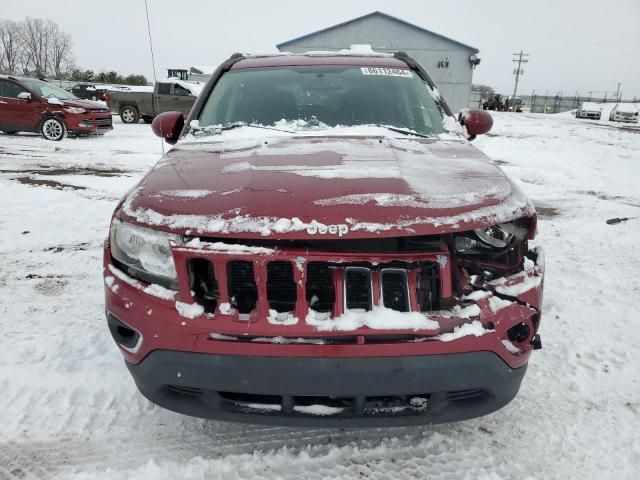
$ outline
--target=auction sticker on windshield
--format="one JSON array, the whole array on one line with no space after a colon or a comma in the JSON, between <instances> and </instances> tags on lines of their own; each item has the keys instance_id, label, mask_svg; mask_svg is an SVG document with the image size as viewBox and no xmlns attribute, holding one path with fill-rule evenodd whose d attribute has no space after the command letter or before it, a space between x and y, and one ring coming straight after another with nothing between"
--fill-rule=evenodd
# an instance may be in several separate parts
<instances>
[{"instance_id":1,"label":"auction sticker on windshield","mask_svg":"<svg viewBox=\"0 0 640 480\"><path fill-rule=\"evenodd\" d=\"M364 75L368 75L389 76L411 78L412 76L412 72L408 70L402 69L393 68L373 67L361 67L361 70Z\"/></svg>"}]
</instances>

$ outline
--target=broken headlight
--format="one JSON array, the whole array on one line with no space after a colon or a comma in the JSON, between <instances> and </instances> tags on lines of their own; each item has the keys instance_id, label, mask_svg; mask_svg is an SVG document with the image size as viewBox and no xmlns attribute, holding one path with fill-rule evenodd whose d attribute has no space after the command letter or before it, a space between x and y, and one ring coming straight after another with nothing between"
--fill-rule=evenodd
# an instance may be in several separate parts
<instances>
[{"instance_id":1,"label":"broken headlight","mask_svg":"<svg viewBox=\"0 0 640 480\"><path fill-rule=\"evenodd\" d=\"M114 219L111 226L110 237L111 253L114 259L123 265L129 268L129 273L149 283L174 284L177 276L169 241L180 242L181 236L141 227Z\"/></svg>"},{"instance_id":2,"label":"broken headlight","mask_svg":"<svg viewBox=\"0 0 640 480\"><path fill-rule=\"evenodd\" d=\"M513 222L506 223L480 228L466 234L460 235L455 238L455 248L457 252L465 254L473 254L474 251L499 250L507 249L514 244L520 242L526 238L528 231L527 224L523 221L518 220Z\"/></svg>"}]
</instances>

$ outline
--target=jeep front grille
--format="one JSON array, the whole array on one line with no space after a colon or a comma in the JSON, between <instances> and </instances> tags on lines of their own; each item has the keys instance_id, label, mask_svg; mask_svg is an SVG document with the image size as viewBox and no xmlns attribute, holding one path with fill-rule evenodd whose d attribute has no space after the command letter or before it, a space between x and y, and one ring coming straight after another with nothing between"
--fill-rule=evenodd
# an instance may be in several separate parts
<instances>
[{"instance_id":1,"label":"jeep front grille","mask_svg":"<svg viewBox=\"0 0 640 480\"><path fill-rule=\"evenodd\" d=\"M441 299L451 296L450 274L446 251L422 253L344 253L275 249L270 253L245 253L210 251L180 246L173 249L178 272L181 300L195 302L203 306L216 322L219 331L230 331L239 329L238 320L263 325L265 329L254 327L242 335L294 337L292 336L318 333L311 325L305 325L305 319L312 312L316 320L335 318L349 311L369 311L382 307L401 312L428 312L440 309ZM281 325L297 327L284 332ZM230 303L231 310L222 306Z\"/></svg>"}]
</instances>

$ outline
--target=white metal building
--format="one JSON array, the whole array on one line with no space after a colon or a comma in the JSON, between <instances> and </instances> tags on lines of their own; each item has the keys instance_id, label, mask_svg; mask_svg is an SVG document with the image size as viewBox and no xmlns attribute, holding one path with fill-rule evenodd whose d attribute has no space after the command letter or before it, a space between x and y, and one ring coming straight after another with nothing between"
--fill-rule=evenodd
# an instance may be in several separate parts
<instances>
[{"instance_id":1,"label":"white metal building","mask_svg":"<svg viewBox=\"0 0 640 480\"><path fill-rule=\"evenodd\" d=\"M374 50L384 52L404 51L421 63L438 86L440 91L454 112L469 105L473 68L479 61L477 49L381 12L375 12L276 45L279 50L299 53L311 50L337 50L349 47L354 44L370 44Z\"/></svg>"}]
</instances>

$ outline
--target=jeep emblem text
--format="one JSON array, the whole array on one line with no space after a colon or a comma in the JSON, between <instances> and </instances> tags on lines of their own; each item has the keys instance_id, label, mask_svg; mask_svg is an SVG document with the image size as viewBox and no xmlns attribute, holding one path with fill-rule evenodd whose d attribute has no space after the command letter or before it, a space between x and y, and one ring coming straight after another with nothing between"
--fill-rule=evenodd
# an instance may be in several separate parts
<instances>
[{"instance_id":1,"label":"jeep emblem text","mask_svg":"<svg viewBox=\"0 0 640 480\"><path fill-rule=\"evenodd\" d=\"M307 233L311 235L319 234L323 235L328 234L342 236L347 234L349 230L347 224L327 225L313 221L307 228Z\"/></svg>"}]
</instances>

